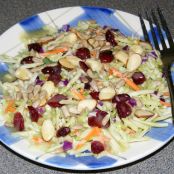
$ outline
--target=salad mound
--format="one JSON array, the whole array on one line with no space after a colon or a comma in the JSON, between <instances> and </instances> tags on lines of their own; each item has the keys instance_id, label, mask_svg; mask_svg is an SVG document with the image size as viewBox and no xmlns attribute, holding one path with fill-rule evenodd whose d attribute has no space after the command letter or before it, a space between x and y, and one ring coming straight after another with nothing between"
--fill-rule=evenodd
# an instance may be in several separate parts
<instances>
[{"instance_id":1,"label":"salad mound","mask_svg":"<svg viewBox=\"0 0 174 174\"><path fill-rule=\"evenodd\" d=\"M65 25L61 30L57 31L52 30L43 34L32 35L24 40L25 48L19 52L17 56L11 57L7 55L1 55L0 60L8 64L9 70L1 76L1 80L0 84L3 94L3 96L0 102L1 113L5 126L14 128L13 134L26 138L33 145L35 145L47 153L52 153L84 155L84 151L92 152L90 154L112 154L117 155L125 151L129 148L130 143L150 140L145 134L153 127L164 127L168 126L167 122L158 122L169 118L170 112L165 108L170 107L168 88L162 70L162 65L158 51L154 50L150 44L137 38L127 37L117 29L114 29L108 26L101 27L94 21L80 21L76 27L72 27Z\"/></svg>"}]
</instances>

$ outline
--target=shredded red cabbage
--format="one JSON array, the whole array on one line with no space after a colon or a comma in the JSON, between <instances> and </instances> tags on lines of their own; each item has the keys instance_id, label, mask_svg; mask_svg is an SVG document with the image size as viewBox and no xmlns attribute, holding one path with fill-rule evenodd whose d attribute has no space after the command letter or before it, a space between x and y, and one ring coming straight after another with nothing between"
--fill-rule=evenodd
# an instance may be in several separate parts
<instances>
[{"instance_id":1,"label":"shredded red cabbage","mask_svg":"<svg viewBox=\"0 0 174 174\"><path fill-rule=\"evenodd\" d=\"M130 98L128 101L129 104L133 107L137 105L137 103L135 99L134 98Z\"/></svg>"},{"instance_id":2,"label":"shredded red cabbage","mask_svg":"<svg viewBox=\"0 0 174 174\"><path fill-rule=\"evenodd\" d=\"M103 102L101 101L100 101L97 103L101 106L103 106Z\"/></svg>"},{"instance_id":3,"label":"shredded red cabbage","mask_svg":"<svg viewBox=\"0 0 174 174\"><path fill-rule=\"evenodd\" d=\"M65 86L67 86L69 82L69 81L70 80L66 79L62 81Z\"/></svg>"},{"instance_id":4,"label":"shredded red cabbage","mask_svg":"<svg viewBox=\"0 0 174 174\"><path fill-rule=\"evenodd\" d=\"M61 30L65 32L68 32L70 28L70 25L66 24L67 25L63 25Z\"/></svg>"},{"instance_id":5,"label":"shredded red cabbage","mask_svg":"<svg viewBox=\"0 0 174 174\"><path fill-rule=\"evenodd\" d=\"M63 146L63 150L66 151L67 151L73 148L72 142L66 141L64 141Z\"/></svg>"},{"instance_id":6,"label":"shredded red cabbage","mask_svg":"<svg viewBox=\"0 0 174 174\"><path fill-rule=\"evenodd\" d=\"M158 57L155 51L153 49L151 52L145 55L142 59L142 63L146 62L147 61L149 57L157 59L156 58Z\"/></svg>"},{"instance_id":7,"label":"shredded red cabbage","mask_svg":"<svg viewBox=\"0 0 174 174\"><path fill-rule=\"evenodd\" d=\"M42 80L40 80L39 76L37 76L35 82L36 85L38 85L42 86L44 83L44 81Z\"/></svg>"},{"instance_id":8,"label":"shredded red cabbage","mask_svg":"<svg viewBox=\"0 0 174 174\"><path fill-rule=\"evenodd\" d=\"M37 107L36 110L41 114L42 114L46 111L44 107Z\"/></svg>"}]
</instances>

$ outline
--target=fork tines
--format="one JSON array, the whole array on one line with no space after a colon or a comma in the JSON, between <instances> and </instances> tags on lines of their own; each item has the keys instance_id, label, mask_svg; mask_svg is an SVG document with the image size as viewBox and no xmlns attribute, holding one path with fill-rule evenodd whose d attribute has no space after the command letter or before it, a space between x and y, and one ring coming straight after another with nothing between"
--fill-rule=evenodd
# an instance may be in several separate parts
<instances>
[{"instance_id":1,"label":"fork tines","mask_svg":"<svg viewBox=\"0 0 174 174\"><path fill-rule=\"evenodd\" d=\"M169 45L170 49L172 47L174 47L173 40L165 19L160 8L158 6L157 10L158 14L159 15L160 23L158 21L158 18L157 18L154 10L151 10L151 14L152 18L150 17L149 16L147 12L146 13L147 20L149 21L150 28L154 44L155 48L158 50L160 50L158 41L160 42L162 46L162 50L166 50L167 48L165 41L164 34L163 36L163 32L164 30L165 31ZM150 42L149 36L143 19L141 14L139 14L140 21L144 36L145 41ZM153 24L153 22L156 25L155 27ZM161 23L162 28L161 29L160 24ZM159 40L157 39L158 37L159 35ZM156 31L155 29L156 27ZM163 31L162 30L163 28Z\"/></svg>"},{"instance_id":2,"label":"fork tines","mask_svg":"<svg viewBox=\"0 0 174 174\"><path fill-rule=\"evenodd\" d=\"M152 36L153 38L154 45L157 50L160 50L158 43L158 41L155 33L155 29L154 29L152 21L147 12L146 10L146 17L149 22L150 27Z\"/></svg>"},{"instance_id":3,"label":"fork tines","mask_svg":"<svg viewBox=\"0 0 174 174\"><path fill-rule=\"evenodd\" d=\"M173 45L173 39L169 29L166 21L160 8L158 6L157 11L159 16L163 29L166 33L166 35L168 39L169 45Z\"/></svg>"},{"instance_id":4,"label":"fork tines","mask_svg":"<svg viewBox=\"0 0 174 174\"><path fill-rule=\"evenodd\" d=\"M147 31L146 28L144 21L141 14L139 14L140 22L141 22L141 26L143 30L143 33L145 41L150 42L149 36Z\"/></svg>"}]
</instances>

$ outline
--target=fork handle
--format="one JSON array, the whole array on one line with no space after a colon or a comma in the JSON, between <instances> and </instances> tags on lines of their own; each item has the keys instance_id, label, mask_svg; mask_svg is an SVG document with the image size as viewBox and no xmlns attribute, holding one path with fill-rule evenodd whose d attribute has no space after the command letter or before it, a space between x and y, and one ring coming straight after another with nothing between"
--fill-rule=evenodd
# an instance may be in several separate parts
<instances>
[{"instance_id":1,"label":"fork handle","mask_svg":"<svg viewBox=\"0 0 174 174\"><path fill-rule=\"evenodd\" d=\"M174 89L171 73L171 66L167 66L169 67L164 67L164 72L166 75L166 79L168 84L170 96L171 104L172 119L174 124Z\"/></svg>"}]
</instances>

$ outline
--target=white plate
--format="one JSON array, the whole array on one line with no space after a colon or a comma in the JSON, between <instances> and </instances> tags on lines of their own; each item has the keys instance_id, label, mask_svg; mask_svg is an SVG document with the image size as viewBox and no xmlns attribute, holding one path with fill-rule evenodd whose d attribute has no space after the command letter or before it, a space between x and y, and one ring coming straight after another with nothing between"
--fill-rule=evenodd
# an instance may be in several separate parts
<instances>
[{"instance_id":1,"label":"white plate","mask_svg":"<svg viewBox=\"0 0 174 174\"><path fill-rule=\"evenodd\" d=\"M117 28L126 35L133 36L140 36L142 39L142 32L138 17L131 14L116 10L96 7L69 7L65 8L57 9L41 13L28 18L18 23L12 27L0 36L0 54L6 53L12 56L14 56L23 46L20 40L20 36L24 31L28 32L39 29L46 25L61 28L62 25L66 24L70 24L71 26L75 26L79 20L87 20L91 19L95 20L102 26L106 25L114 27L112 28ZM158 149L167 143L174 135L174 128L170 120L169 122L169 126L165 128L152 128L150 132L146 135L152 138L151 140L146 142L133 143L129 149L124 153L122 155L125 159L114 156L107 156L100 158L96 158L92 156L81 157L77 157L71 156L62 157L58 155L47 155L42 158L37 159L36 157L40 155L41 152L32 150L28 148L28 144L26 140L22 140L11 135L10 130L3 126L1 119L0 122L0 139L2 143L14 151L21 155L38 163L46 165L52 167L64 169L79 170L97 170L110 168L117 167L122 165L127 164L140 159L150 154ZM7 66L2 62L0 62L0 72L6 71Z\"/></svg>"}]
</instances>

